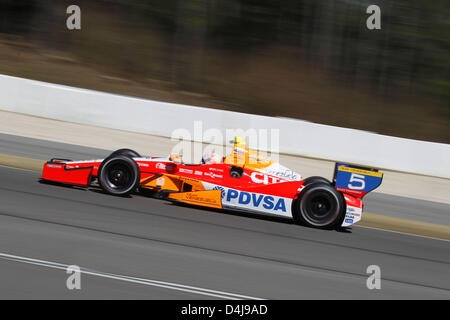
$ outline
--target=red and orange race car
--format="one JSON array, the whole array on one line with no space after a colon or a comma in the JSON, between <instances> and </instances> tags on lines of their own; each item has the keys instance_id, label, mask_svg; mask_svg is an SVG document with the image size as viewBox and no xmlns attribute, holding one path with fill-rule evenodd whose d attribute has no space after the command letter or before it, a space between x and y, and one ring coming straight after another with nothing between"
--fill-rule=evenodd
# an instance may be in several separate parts
<instances>
[{"instance_id":1,"label":"red and orange race car","mask_svg":"<svg viewBox=\"0 0 450 320\"><path fill-rule=\"evenodd\" d=\"M96 180L104 191L113 195L123 196L137 191L172 201L213 208L245 211L293 219L298 223L319 228L329 228L352 225L361 219L364 195L381 185L383 174L374 169L359 167L336 162L334 176L332 181L317 176L304 179L299 174L264 156L260 153L246 147L242 139L236 137L232 152L220 161L203 160L201 164L184 164L179 156L159 157L143 157L129 149L119 149L105 159L81 161L74 161L66 159L52 159L44 164L42 180L88 187Z\"/></svg>"}]
</instances>

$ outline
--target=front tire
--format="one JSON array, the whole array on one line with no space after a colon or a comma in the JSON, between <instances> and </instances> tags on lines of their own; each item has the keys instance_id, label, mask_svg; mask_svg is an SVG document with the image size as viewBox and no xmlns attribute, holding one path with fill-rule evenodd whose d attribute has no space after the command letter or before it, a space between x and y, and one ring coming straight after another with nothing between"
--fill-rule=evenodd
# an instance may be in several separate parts
<instances>
[{"instance_id":1,"label":"front tire","mask_svg":"<svg viewBox=\"0 0 450 320\"><path fill-rule=\"evenodd\" d=\"M127 195L136 190L139 184L140 178L140 174L139 167L133 159L123 155L112 155L103 161L99 169L98 179L100 185L104 191L111 194L121 196Z\"/></svg>"},{"instance_id":2,"label":"front tire","mask_svg":"<svg viewBox=\"0 0 450 320\"><path fill-rule=\"evenodd\" d=\"M313 227L325 229L330 229L336 226L342 219L345 213L345 202L342 194L329 184L321 183L314 183L306 187L302 191L299 198L295 203L295 218L296 222Z\"/></svg>"}]
</instances>

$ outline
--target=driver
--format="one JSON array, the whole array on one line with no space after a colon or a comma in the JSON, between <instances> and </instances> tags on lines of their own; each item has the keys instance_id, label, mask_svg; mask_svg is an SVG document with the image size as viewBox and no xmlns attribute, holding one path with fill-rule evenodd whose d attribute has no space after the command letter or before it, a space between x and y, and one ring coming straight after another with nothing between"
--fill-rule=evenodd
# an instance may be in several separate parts
<instances>
[{"instance_id":1,"label":"driver","mask_svg":"<svg viewBox=\"0 0 450 320\"><path fill-rule=\"evenodd\" d=\"M169 160L172 161L177 164L181 164L183 163L182 156L183 155L177 154L172 154L169 156Z\"/></svg>"},{"instance_id":2,"label":"driver","mask_svg":"<svg viewBox=\"0 0 450 320\"><path fill-rule=\"evenodd\" d=\"M215 164L220 163L220 159L219 155L215 152L210 152L204 155L203 156L201 162L203 164Z\"/></svg>"}]
</instances>

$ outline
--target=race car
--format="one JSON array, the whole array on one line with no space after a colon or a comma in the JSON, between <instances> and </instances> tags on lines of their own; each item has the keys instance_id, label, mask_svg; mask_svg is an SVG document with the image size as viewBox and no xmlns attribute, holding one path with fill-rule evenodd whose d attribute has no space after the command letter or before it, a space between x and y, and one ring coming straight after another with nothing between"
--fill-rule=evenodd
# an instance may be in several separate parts
<instances>
[{"instance_id":1,"label":"race car","mask_svg":"<svg viewBox=\"0 0 450 320\"><path fill-rule=\"evenodd\" d=\"M88 187L96 183L107 193L118 196L126 196L136 192L171 201L212 208L243 211L292 219L297 223L317 228L326 228L347 227L361 220L363 207L363 197L381 184L383 174L376 169L360 167L344 163L336 163L332 181L322 177L315 176L304 179L300 174L266 157L258 151L247 148L241 137L236 137L231 153L219 160L216 154L204 156L200 164L185 164L180 155L171 155L167 157L142 157L135 151L128 149L117 150L104 159L80 161L54 158L44 164L42 180L66 184Z\"/></svg>"}]
</instances>

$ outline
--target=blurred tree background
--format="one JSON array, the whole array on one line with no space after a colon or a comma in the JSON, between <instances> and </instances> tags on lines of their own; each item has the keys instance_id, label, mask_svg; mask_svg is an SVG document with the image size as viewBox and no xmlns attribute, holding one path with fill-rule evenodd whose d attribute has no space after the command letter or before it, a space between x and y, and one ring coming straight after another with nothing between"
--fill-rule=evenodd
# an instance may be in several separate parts
<instances>
[{"instance_id":1,"label":"blurred tree background","mask_svg":"<svg viewBox=\"0 0 450 320\"><path fill-rule=\"evenodd\" d=\"M450 143L450 1L446 0L380 0L374 1L340 0L112 0L0 0L0 73L152 99L273 116L291 117L320 123L354 128L403 137ZM81 7L81 30L71 31L66 28L66 9L71 3ZM381 30L367 30L366 25L366 9L371 3L381 7Z\"/></svg>"}]
</instances>

